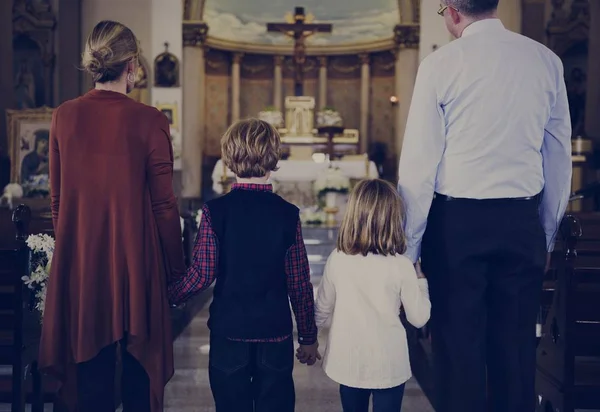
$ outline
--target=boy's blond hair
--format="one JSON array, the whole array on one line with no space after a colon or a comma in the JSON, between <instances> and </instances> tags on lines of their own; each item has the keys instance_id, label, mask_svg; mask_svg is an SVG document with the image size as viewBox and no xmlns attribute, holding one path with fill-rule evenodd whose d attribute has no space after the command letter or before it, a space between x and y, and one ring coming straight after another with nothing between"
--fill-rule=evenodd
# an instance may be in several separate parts
<instances>
[{"instance_id":1,"label":"boy's blond hair","mask_svg":"<svg viewBox=\"0 0 600 412\"><path fill-rule=\"evenodd\" d=\"M405 213L403 201L393 185L381 179L374 179L360 181L350 194L345 214L340 229L337 242L337 250L349 255L365 255L372 253L385 256L390 255L403 254L406 250L406 240L403 225Z\"/></svg>"},{"instance_id":2,"label":"boy's blond hair","mask_svg":"<svg viewBox=\"0 0 600 412\"><path fill-rule=\"evenodd\" d=\"M265 177L269 172L277 170L277 165L281 156L281 137L275 128L267 122L254 118L240 120L231 125L222 137L221 142L222 159L232 172L237 176L243 178Z\"/></svg>"}]
</instances>

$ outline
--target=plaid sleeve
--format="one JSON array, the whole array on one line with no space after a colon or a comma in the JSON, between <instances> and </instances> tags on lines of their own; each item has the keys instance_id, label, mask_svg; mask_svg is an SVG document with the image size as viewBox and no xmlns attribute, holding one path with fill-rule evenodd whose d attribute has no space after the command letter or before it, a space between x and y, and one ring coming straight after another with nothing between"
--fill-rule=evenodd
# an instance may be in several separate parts
<instances>
[{"instance_id":1,"label":"plaid sleeve","mask_svg":"<svg viewBox=\"0 0 600 412\"><path fill-rule=\"evenodd\" d=\"M286 269L288 293L295 316L298 330L298 340L301 345L310 345L316 342L317 338L317 329L314 316L314 297L313 286L310 280L310 269L306 249L303 239L300 218L297 225L296 238L295 243L289 248L286 257Z\"/></svg>"},{"instance_id":2,"label":"plaid sleeve","mask_svg":"<svg viewBox=\"0 0 600 412\"><path fill-rule=\"evenodd\" d=\"M193 251L192 263L188 269L186 275L169 286L168 294L170 303L177 305L182 303L194 295L206 289L212 284L216 277L218 257L218 242L212 226L209 208L205 205L202 210L202 215L196 240Z\"/></svg>"}]
</instances>

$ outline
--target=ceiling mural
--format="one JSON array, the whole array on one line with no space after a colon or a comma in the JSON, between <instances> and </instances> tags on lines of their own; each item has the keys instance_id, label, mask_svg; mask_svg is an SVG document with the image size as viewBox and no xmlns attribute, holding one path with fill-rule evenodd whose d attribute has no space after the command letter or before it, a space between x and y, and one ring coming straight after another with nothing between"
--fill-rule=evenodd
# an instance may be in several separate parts
<instances>
[{"instance_id":1,"label":"ceiling mural","mask_svg":"<svg viewBox=\"0 0 600 412\"><path fill-rule=\"evenodd\" d=\"M333 31L329 34L315 34L307 39L307 44L322 45L357 43L378 40L392 37L394 27L399 21L398 0L392 0L294 0L205 0L203 20L209 25L209 36L217 38L241 42L265 44L291 44L291 39L280 33L267 33L266 26L267 22L284 22L291 17L296 6L304 7L308 22L333 24Z\"/></svg>"}]
</instances>

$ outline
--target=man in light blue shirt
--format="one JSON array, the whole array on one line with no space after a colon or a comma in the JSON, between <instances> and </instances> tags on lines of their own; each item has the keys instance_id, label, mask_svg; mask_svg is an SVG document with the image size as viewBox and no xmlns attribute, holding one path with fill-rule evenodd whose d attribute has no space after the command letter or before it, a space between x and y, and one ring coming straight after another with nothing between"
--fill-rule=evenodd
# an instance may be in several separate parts
<instances>
[{"instance_id":1,"label":"man in light blue shirt","mask_svg":"<svg viewBox=\"0 0 600 412\"><path fill-rule=\"evenodd\" d=\"M430 282L432 305L431 329L437 380L438 412L484 412L489 404L498 412L533 412L535 408L535 327L544 270L569 198L571 179L571 126L562 63L556 55L539 43L505 29L496 15L498 0L447 0L438 11L456 40L432 53L420 65L413 94L399 167L399 188L407 205L406 230L409 256L415 264L421 257L423 270Z\"/></svg>"}]
</instances>

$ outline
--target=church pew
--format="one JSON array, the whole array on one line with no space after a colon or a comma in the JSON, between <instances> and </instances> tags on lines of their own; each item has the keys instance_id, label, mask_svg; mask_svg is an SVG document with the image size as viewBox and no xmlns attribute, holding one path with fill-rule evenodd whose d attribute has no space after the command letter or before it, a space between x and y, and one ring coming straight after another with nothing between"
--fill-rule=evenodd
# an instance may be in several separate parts
<instances>
[{"instance_id":1,"label":"church pew","mask_svg":"<svg viewBox=\"0 0 600 412\"><path fill-rule=\"evenodd\" d=\"M28 332L26 361L21 369L19 365L14 372L26 368L20 376L26 374L31 378L15 385L10 374L10 365L6 368L0 367L0 403L12 403L14 394L19 394L22 388L24 394L17 395L20 401L24 395L24 401L33 405L32 412L42 412L44 403L52 403L55 412L65 411L56 396L58 385L53 378L46 376L42 377L38 372L36 362L39 339L39 318L37 312L31 311L31 295L22 282L21 277L26 274L28 269L29 251L24 241L28 234L46 233L53 236L51 215L32 212L27 206L21 205L13 212L6 208L0 208L0 361L2 357L2 346L4 335L2 326L7 318L3 312L6 302L12 302L17 297L16 290L23 305L21 312L23 320L16 323L18 327ZM196 313L200 311L209 299L209 294L204 294L191 301L185 308L174 308L170 311L175 336L181 333ZM196 219L189 213L184 213L183 246L187 265L191 260L191 255L197 231ZM19 216L19 240L15 240L15 227L12 221L12 214ZM19 273L12 273L15 266L15 260L19 255L22 259ZM4 288L3 281L10 281L13 287L8 289ZM120 396L115 403L120 405ZM12 409L19 412L24 409Z\"/></svg>"},{"instance_id":2,"label":"church pew","mask_svg":"<svg viewBox=\"0 0 600 412\"><path fill-rule=\"evenodd\" d=\"M562 253L562 259L554 261L556 278L553 286L552 303L544 323L541 340L538 346L536 382L536 390L540 404L540 412L552 411L571 412L577 409L600 409L600 263L600 250L589 246L600 240L600 219L596 216L582 216L581 220L573 216L566 216L561 227L562 242L556 253ZM580 255L579 247L580 239L586 253Z\"/></svg>"},{"instance_id":3,"label":"church pew","mask_svg":"<svg viewBox=\"0 0 600 412\"><path fill-rule=\"evenodd\" d=\"M16 229L16 236L13 228L12 245L8 245L0 249L0 363L5 373L0 374L0 402L11 403L11 412L19 412L24 411L25 403L32 403L32 412L43 412L44 395L42 391L42 379L36 368L35 360L37 356L39 337L39 319L36 313L29 310L29 291L20 278L28 273L30 252L25 242L27 235L31 217L31 210L26 206L20 206L14 211L12 220ZM44 399L49 402L53 402L53 397L51 393ZM58 404L55 410L59 411Z\"/></svg>"}]
</instances>

